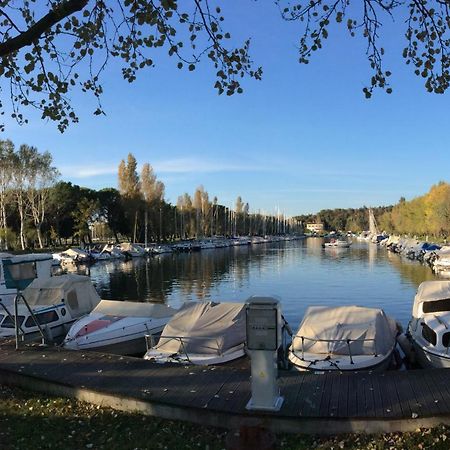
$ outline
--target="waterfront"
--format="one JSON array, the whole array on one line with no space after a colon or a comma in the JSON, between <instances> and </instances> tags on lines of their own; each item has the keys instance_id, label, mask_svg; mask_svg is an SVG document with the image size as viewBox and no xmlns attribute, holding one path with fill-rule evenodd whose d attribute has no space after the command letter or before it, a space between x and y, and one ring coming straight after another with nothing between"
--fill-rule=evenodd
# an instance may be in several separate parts
<instances>
[{"instance_id":1,"label":"waterfront","mask_svg":"<svg viewBox=\"0 0 450 450\"><path fill-rule=\"evenodd\" d=\"M296 328L308 305L347 305L352 304L383 308L405 327L410 317L413 299L417 287L423 281L436 278L429 267L394 254L373 244L354 242L350 249L321 249L322 239L309 238L305 240L208 250L187 254L165 254L147 259L138 258L128 261L118 261L100 262L91 267L90 272L93 281L102 298L107 299L165 302L177 308L185 301L209 300L222 301L245 301L250 295L276 295L280 297L284 314L289 323Z\"/></svg>"}]
</instances>

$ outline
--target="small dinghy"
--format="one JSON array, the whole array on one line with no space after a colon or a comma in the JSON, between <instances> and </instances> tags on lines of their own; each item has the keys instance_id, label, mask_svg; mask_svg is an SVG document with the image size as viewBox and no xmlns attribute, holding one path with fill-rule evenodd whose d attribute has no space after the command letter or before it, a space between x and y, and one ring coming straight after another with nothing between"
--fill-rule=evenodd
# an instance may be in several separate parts
<instances>
[{"instance_id":1,"label":"small dinghy","mask_svg":"<svg viewBox=\"0 0 450 450\"><path fill-rule=\"evenodd\" d=\"M298 370L318 372L329 371L356 371L361 370L384 369L389 366L396 346L397 324L393 319L385 315L384 311L380 309L355 306L348 306L332 307L316 306L308 308L297 333L293 338L288 357L290 361Z\"/></svg>"},{"instance_id":2,"label":"small dinghy","mask_svg":"<svg viewBox=\"0 0 450 450\"><path fill-rule=\"evenodd\" d=\"M412 343L414 351L414 356L418 363L423 367L450 368L450 356L449 352L450 344L450 281L426 281L421 283L417 291L414 301L412 318L408 326L407 336Z\"/></svg>"},{"instance_id":3,"label":"small dinghy","mask_svg":"<svg viewBox=\"0 0 450 450\"><path fill-rule=\"evenodd\" d=\"M218 303L210 302L204 303L190 302L183 305L164 328L158 344L150 348L145 355L145 359L162 363L171 362L187 364L208 365L220 364L236 359L245 355L244 347L246 339L245 316L245 304L231 303Z\"/></svg>"},{"instance_id":4,"label":"small dinghy","mask_svg":"<svg viewBox=\"0 0 450 450\"><path fill-rule=\"evenodd\" d=\"M65 348L77 350L91 350L126 355L136 355L145 353L146 349L145 335L152 334L156 335L160 333L171 317L175 314L176 310L164 304L142 303L123 301L101 300L95 309L87 316L80 319L73 324L66 337L63 344Z\"/></svg>"}]
</instances>

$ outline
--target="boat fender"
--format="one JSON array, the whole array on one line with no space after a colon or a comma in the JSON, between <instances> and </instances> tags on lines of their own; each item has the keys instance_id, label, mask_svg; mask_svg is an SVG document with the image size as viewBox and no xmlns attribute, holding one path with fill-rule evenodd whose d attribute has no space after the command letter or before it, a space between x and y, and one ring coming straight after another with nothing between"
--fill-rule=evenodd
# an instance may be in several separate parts
<instances>
[{"instance_id":1,"label":"boat fender","mask_svg":"<svg viewBox=\"0 0 450 450\"><path fill-rule=\"evenodd\" d=\"M415 362L415 354L413 346L411 342L408 338L404 332L397 337L397 341L401 349L405 355L408 361L412 364Z\"/></svg>"}]
</instances>

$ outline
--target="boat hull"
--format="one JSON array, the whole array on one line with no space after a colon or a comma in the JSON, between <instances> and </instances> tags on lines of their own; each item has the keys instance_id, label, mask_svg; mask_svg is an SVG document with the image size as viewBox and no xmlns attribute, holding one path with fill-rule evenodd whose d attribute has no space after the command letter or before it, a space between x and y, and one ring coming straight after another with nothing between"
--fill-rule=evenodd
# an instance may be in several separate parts
<instances>
[{"instance_id":1,"label":"boat hull","mask_svg":"<svg viewBox=\"0 0 450 450\"><path fill-rule=\"evenodd\" d=\"M425 349L413 339L413 345L416 361L421 367L426 368L450 368L450 353L448 356L441 354L431 352Z\"/></svg>"},{"instance_id":2,"label":"boat hull","mask_svg":"<svg viewBox=\"0 0 450 450\"><path fill-rule=\"evenodd\" d=\"M310 354L305 353L305 358L303 359L290 351L288 358L296 370L301 371L305 371L317 373L330 372L334 371L339 372L370 371L381 371L386 370L390 367L393 357L394 348L388 354L368 357L369 356L353 356L353 365L349 357L344 355L340 356L336 355L328 360L324 355ZM318 359L320 356L321 360Z\"/></svg>"}]
</instances>

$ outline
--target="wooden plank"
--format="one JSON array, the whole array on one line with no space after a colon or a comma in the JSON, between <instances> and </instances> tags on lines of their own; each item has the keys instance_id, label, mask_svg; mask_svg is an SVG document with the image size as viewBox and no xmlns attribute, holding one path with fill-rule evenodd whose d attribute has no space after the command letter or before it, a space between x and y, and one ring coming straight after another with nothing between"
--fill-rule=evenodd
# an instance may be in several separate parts
<instances>
[{"instance_id":1,"label":"wooden plank","mask_svg":"<svg viewBox=\"0 0 450 450\"><path fill-rule=\"evenodd\" d=\"M365 413L364 417L375 417L375 404L373 390L372 380L373 376L369 373L364 373L364 375L361 379L361 383L364 394Z\"/></svg>"},{"instance_id":2,"label":"wooden plank","mask_svg":"<svg viewBox=\"0 0 450 450\"><path fill-rule=\"evenodd\" d=\"M438 405L434 401L434 394L433 394L425 380L426 374L420 373L417 370L413 373L409 374L409 379L416 401L417 414L421 416L421 417L426 416L434 415L439 413L439 409Z\"/></svg>"},{"instance_id":3,"label":"wooden plank","mask_svg":"<svg viewBox=\"0 0 450 450\"><path fill-rule=\"evenodd\" d=\"M431 399L436 406L438 410L438 414L449 414L449 409L448 396L444 392L439 383L436 376L436 371L432 370L434 371L429 371L424 375L423 380L427 385L429 390ZM448 382L444 384L448 384Z\"/></svg>"},{"instance_id":4,"label":"wooden plank","mask_svg":"<svg viewBox=\"0 0 450 450\"><path fill-rule=\"evenodd\" d=\"M386 373L379 376L378 379L379 387L382 400L383 408L383 414L385 418L398 418L403 416L403 412L400 405L400 401L395 384L393 380L392 374Z\"/></svg>"},{"instance_id":5,"label":"wooden plank","mask_svg":"<svg viewBox=\"0 0 450 450\"><path fill-rule=\"evenodd\" d=\"M208 404L208 408L213 409L221 410L226 409L224 410L230 411L229 406L236 397L238 388L241 381L238 374L234 373L232 377L231 377L223 383L220 389L214 398L212 398Z\"/></svg>"},{"instance_id":6,"label":"wooden plank","mask_svg":"<svg viewBox=\"0 0 450 450\"><path fill-rule=\"evenodd\" d=\"M379 381L379 377L383 374L375 373L371 375L372 387L374 402L374 416L377 417L383 417L385 408L384 407L381 393L381 389Z\"/></svg>"},{"instance_id":7,"label":"wooden plank","mask_svg":"<svg viewBox=\"0 0 450 450\"><path fill-rule=\"evenodd\" d=\"M332 385L331 392L329 407L329 417L334 417L338 416L339 396L341 385L342 374L336 372L331 378Z\"/></svg>"},{"instance_id":8,"label":"wooden plank","mask_svg":"<svg viewBox=\"0 0 450 450\"><path fill-rule=\"evenodd\" d=\"M332 391L332 380L335 374L329 373L324 374L325 380L322 397L320 405L319 414L317 414L321 417L329 417L329 411L330 402Z\"/></svg>"},{"instance_id":9,"label":"wooden plank","mask_svg":"<svg viewBox=\"0 0 450 450\"><path fill-rule=\"evenodd\" d=\"M399 400L399 405L402 411L402 417L412 417L413 414L416 413L415 409L415 398L407 376L400 372L395 376L391 376L390 379L394 381Z\"/></svg>"},{"instance_id":10,"label":"wooden plank","mask_svg":"<svg viewBox=\"0 0 450 450\"><path fill-rule=\"evenodd\" d=\"M341 417L345 418L348 417L348 409L349 387L349 374L345 373L340 376L340 384L338 398L338 408L336 413L337 417Z\"/></svg>"},{"instance_id":11,"label":"wooden plank","mask_svg":"<svg viewBox=\"0 0 450 450\"><path fill-rule=\"evenodd\" d=\"M348 374L348 392L347 407L347 411L348 417L357 417L359 408L358 407L358 402L362 400L358 397L358 377L355 376L355 374Z\"/></svg>"},{"instance_id":12,"label":"wooden plank","mask_svg":"<svg viewBox=\"0 0 450 450\"><path fill-rule=\"evenodd\" d=\"M319 417L320 407L325 388L326 377L324 373L323 375L307 373L305 375L303 383L305 395L298 400L299 408L299 415L306 417Z\"/></svg>"},{"instance_id":13,"label":"wooden plank","mask_svg":"<svg viewBox=\"0 0 450 450\"><path fill-rule=\"evenodd\" d=\"M234 371L230 370L220 370L210 375L210 379L204 384L204 388L200 391L196 400L196 404L201 407L207 408L212 400L221 397L219 393L222 389L225 383L230 381L229 380L236 375L234 375ZM249 379L249 376L246 377Z\"/></svg>"},{"instance_id":14,"label":"wooden plank","mask_svg":"<svg viewBox=\"0 0 450 450\"><path fill-rule=\"evenodd\" d=\"M299 406L303 399L303 395L300 396L300 394L305 377L305 373L304 373L295 370L294 374L293 372L284 373L280 378L280 388L281 394L284 398L283 407L282 405L283 414L289 416L297 416L299 413L301 416L301 407L299 410Z\"/></svg>"}]
</instances>

